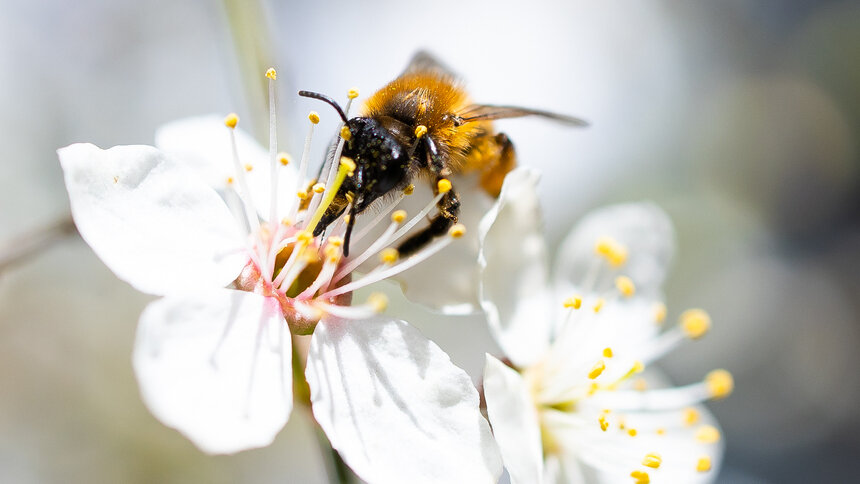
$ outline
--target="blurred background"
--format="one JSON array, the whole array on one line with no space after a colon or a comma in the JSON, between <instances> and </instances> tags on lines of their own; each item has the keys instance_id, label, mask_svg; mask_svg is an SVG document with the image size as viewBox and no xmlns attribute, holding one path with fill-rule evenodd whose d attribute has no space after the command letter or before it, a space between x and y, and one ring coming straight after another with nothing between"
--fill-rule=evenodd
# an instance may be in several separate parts
<instances>
[{"instance_id":1,"label":"blurred background","mask_svg":"<svg viewBox=\"0 0 860 484\"><path fill-rule=\"evenodd\" d=\"M273 64L279 72L280 143L296 154L305 134L307 110L316 109L324 116L321 132L333 132L336 120L328 109L293 95L296 89L310 89L342 97L354 85L366 96L398 74L416 49L428 48L464 76L476 101L524 105L578 115L593 122L588 130L572 131L534 118L497 123L515 141L521 163L543 170L542 193L550 242L556 245L583 213L605 203L651 199L667 209L676 224L680 249L666 291L671 315L693 305L708 309L716 324L710 336L673 353L660 364L679 384L697 381L713 367L726 367L736 376L736 393L729 399L709 404L724 429L728 452L720 483L850 482L860 473L860 350L860 1L679 2L498 1L490 5L448 0L432 2L233 2L0 0L0 245L67 217L68 201L55 149L83 140L105 147L120 144L151 144L158 125L189 115L237 111L247 127L265 133L264 69ZM130 361L137 317L150 299L117 280L76 235L0 272L0 482L326 482L307 417L297 411L272 447L224 457L209 457L149 414L140 400ZM477 347L494 348L480 318L438 318L431 313L409 317L477 379L484 359ZM328 140L317 135L317 157Z\"/></svg>"}]
</instances>

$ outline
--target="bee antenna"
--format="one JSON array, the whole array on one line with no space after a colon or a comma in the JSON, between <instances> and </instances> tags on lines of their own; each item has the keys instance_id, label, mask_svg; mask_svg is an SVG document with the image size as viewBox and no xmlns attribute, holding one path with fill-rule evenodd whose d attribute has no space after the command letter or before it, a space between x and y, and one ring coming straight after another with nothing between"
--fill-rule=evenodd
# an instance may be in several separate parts
<instances>
[{"instance_id":1,"label":"bee antenna","mask_svg":"<svg viewBox=\"0 0 860 484\"><path fill-rule=\"evenodd\" d=\"M311 98L323 101L332 106L338 113L344 123L349 123L345 113L341 107L330 97L323 94L310 91L301 90L298 93L299 96Z\"/></svg>"}]
</instances>

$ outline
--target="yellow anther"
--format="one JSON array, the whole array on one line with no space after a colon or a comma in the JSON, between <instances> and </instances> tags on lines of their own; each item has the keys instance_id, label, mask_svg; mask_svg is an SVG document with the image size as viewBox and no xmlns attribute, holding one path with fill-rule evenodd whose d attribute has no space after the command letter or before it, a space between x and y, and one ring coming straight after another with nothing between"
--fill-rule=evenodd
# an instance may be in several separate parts
<instances>
[{"instance_id":1,"label":"yellow anther","mask_svg":"<svg viewBox=\"0 0 860 484\"><path fill-rule=\"evenodd\" d=\"M352 135L352 134L348 126L344 125L345 126L342 126L340 131L340 135L345 141L349 141L351 139Z\"/></svg>"},{"instance_id":2,"label":"yellow anther","mask_svg":"<svg viewBox=\"0 0 860 484\"><path fill-rule=\"evenodd\" d=\"M437 183L437 187L438 193L443 193L443 194L448 192L451 190L452 186L451 182L447 179L445 178L441 178Z\"/></svg>"},{"instance_id":3,"label":"yellow anther","mask_svg":"<svg viewBox=\"0 0 860 484\"><path fill-rule=\"evenodd\" d=\"M340 237L334 236L332 236L327 238L327 243L335 247L340 247L344 244L344 239Z\"/></svg>"},{"instance_id":4,"label":"yellow anther","mask_svg":"<svg viewBox=\"0 0 860 484\"><path fill-rule=\"evenodd\" d=\"M605 236L599 238L595 245L595 252L599 255L603 256L613 267L618 267L624 264L627 258L627 251L626 247L611 237Z\"/></svg>"},{"instance_id":5,"label":"yellow anther","mask_svg":"<svg viewBox=\"0 0 860 484\"><path fill-rule=\"evenodd\" d=\"M343 156L340 160L340 165L345 168L350 172L352 172L356 169L356 165L354 161L351 158Z\"/></svg>"},{"instance_id":6,"label":"yellow anther","mask_svg":"<svg viewBox=\"0 0 860 484\"><path fill-rule=\"evenodd\" d=\"M615 279L615 283L616 287L621 294L626 297L631 297L635 292L635 286L633 282L629 277L625 276L620 276Z\"/></svg>"},{"instance_id":7,"label":"yellow anther","mask_svg":"<svg viewBox=\"0 0 860 484\"><path fill-rule=\"evenodd\" d=\"M312 233L307 231L301 231L297 233L296 237L299 242L306 243L310 242L314 238Z\"/></svg>"},{"instance_id":8,"label":"yellow anther","mask_svg":"<svg viewBox=\"0 0 860 484\"><path fill-rule=\"evenodd\" d=\"M656 432L656 434L661 436L664 435L665 435L666 431L664 428L657 428L655 432Z\"/></svg>"},{"instance_id":9,"label":"yellow anther","mask_svg":"<svg viewBox=\"0 0 860 484\"><path fill-rule=\"evenodd\" d=\"M703 443L709 444L718 442L721 437L720 431L715 427L711 425L701 425L695 433L695 438L698 442Z\"/></svg>"},{"instance_id":10,"label":"yellow anther","mask_svg":"<svg viewBox=\"0 0 860 484\"><path fill-rule=\"evenodd\" d=\"M253 169L253 165L252 165L249 163L248 163L244 165L244 168L246 172L251 172Z\"/></svg>"},{"instance_id":11,"label":"yellow anther","mask_svg":"<svg viewBox=\"0 0 860 484\"><path fill-rule=\"evenodd\" d=\"M403 193L408 196L408 195L412 195L413 192L415 187L414 184L409 184L405 189L404 187Z\"/></svg>"},{"instance_id":12,"label":"yellow anther","mask_svg":"<svg viewBox=\"0 0 860 484\"><path fill-rule=\"evenodd\" d=\"M705 335L710 328L711 324L711 320L708 314L704 311L700 309L690 309L681 314L680 319L680 324L682 329L687 336L692 339L697 339Z\"/></svg>"},{"instance_id":13,"label":"yellow anther","mask_svg":"<svg viewBox=\"0 0 860 484\"><path fill-rule=\"evenodd\" d=\"M359 95L359 91L358 89L353 87L354 88L349 89L347 95L349 99L354 99L358 97Z\"/></svg>"},{"instance_id":14,"label":"yellow anther","mask_svg":"<svg viewBox=\"0 0 860 484\"><path fill-rule=\"evenodd\" d=\"M281 224L285 226L290 226L294 223L293 222L289 217L285 217L281 219Z\"/></svg>"},{"instance_id":15,"label":"yellow anther","mask_svg":"<svg viewBox=\"0 0 860 484\"><path fill-rule=\"evenodd\" d=\"M353 203L354 197L352 193L346 193L345 197L346 197L348 205L349 204ZM349 220L344 220L347 221Z\"/></svg>"},{"instance_id":16,"label":"yellow anther","mask_svg":"<svg viewBox=\"0 0 860 484\"><path fill-rule=\"evenodd\" d=\"M398 223L402 223L406 218L408 213L404 210L397 210L392 213L391 218L392 222Z\"/></svg>"},{"instance_id":17,"label":"yellow anther","mask_svg":"<svg viewBox=\"0 0 860 484\"><path fill-rule=\"evenodd\" d=\"M595 379L602 374L606 367L603 360L599 360L591 369L588 374L588 378Z\"/></svg>"},{"instance_id":18,"label":"yellow anther","mask_svg":"<svg viewBox=\"0 0 860 484\"><path fill-rule=\"evenodd\" d=\"M379 313L384 312L388 305L388 299L386 295L382 293L378 293L373 293L368 297L367 302L373 309L375 312Z\"/></svg>"},{"instance_id":19,"label":"yellow anther","mask_svg":"<svg viewBox=\"0 0 860 484\"><path fill-rule=\"evenodd\" d=\"M605 432L608 428L609 427L609 423L605 416L606 415L600 415L598 419L601 430Z\"/></svg>"},{"instance_id":20,"label":"yellow anther","mask_svg":"<svg viewBox=\"0 0 860 484\"><path fill-rule=\"evenodd\" d=\"M339 247L329 244L327 244L324 249L324 254L330 263L334 263L338 262L341 253Z\"/></svg>"},{"instance_id":21,"label":"yellow anther","mask_svg":"<svg viewBox=\"0 0 860 484\"><path fill-rule=\"evenodd\" d=\"M392 264L398 260L399 256L399 252L394 248L385 248L380 253L380 262L387 264Z\"/></svg>"},{"instance_id":22,"label":"yellow anther","mask_svg":"<svg viewBox=\"0 0 860 484\"><path fill-rule=\"evenodd\" d=\"M707 456L703 456L698 459L696 466L696 470L699 472L707 472L711 470L711 459Z\"/></svg>"},{"instance_id":23,"label":"yellow anther","mask_svg":"<svg viewBox=\"0 0 860 484\"><path fill-rule=\"evenodd\" d=\"M732 393L734 385L732 374L723 369L718 369L712 371L706 375L705 382L712 399L718 399L724 398Z\"/></svg>"},{"instance_id":24,"label":"yellow anther","mask_svg":"<svg viewBox=\"0 0 860 484\"><path fill-rule=\"evenodd\" d=\"M303 190L299 190L297 193L297 197L302 200L306 200L307 199L309 195L307 191Z\"/></svg>"},{"instance_id":25,"label":"yellow anther","mask_svg":"<svg viewBox=\"0 0 860 484\"><path fill-rule=\"evenodd\" d=\"M624 246L619 244L614 252L609 256L609 260L610 264L614 267L620 267L626 262L628 254L627 250Z\"/></svg>"},{"instance_id":26,"label":"yellow anther","mask_svg":"<svg viewBox=\"0 0 860 484\"><path fill-rule=\"evenodd\" d=\"M642 392L643 391L647 390L648 384L647 386L647 381L643 378L638 378L633 382L633 386L634 390Z\"/></svg>"},{"instance_id":27,"label":"yellow anther","mask_svg":"<svg viewBox=\"0 0 860 484\"><path fill-rule=\"evenodd\" d=\"M459 238L466 234L466 227L462 224L454 224L449 230L449 235L453 238Z\"/></svg>"},{"instance_id":28,"label":"yellow anther","mask_svg":"<svg viewBox=\"0 0 860 484\"><path fill-rule=\"evenodd\" d=\"M596 382L592 382L589 387L588 394L589 395L594 395L600 388L600 387Z\"/></svg>"},{"instance_id":29,"label":"yellow anther","mask_svg":"<svg viewBox=\"0 0 860 484\"><path fill-rule=\"evenodd\" d=\"M661 302L656 302L653 307L655 322L661 325L665 321L667 314L667 308L665 304Z\"/></svg>"},{"instance_id":30,"label":"yellow anther","mask_svg":"<svg viewBox=\"0 0 860 484\"><path fill-rule=\"evenodd\" d=\"M320 182L313 185L312 189L313 191L314 192L319 194L324 192L326 188L325 184Z\"/></svg>"},{"instance_id":31,"label":"yellow anther","mask_svg":"<svg viewBox=\"0 0 860 484\"><path fill-rule=\"evenodd\" d=\"M232 129L235 128L239 120L239 119L238 115L234 113L230 113L225 117L224 122L227 127Z\"/></svg>"},{"instance_id":32,"label":"yellow anther","mask_svg":"<svg viewBox=\"0 0 860 484\"><path fill-rule=\"evenodd\" d=\"M416 137L420 139L421 138L426 134L428 130L426 126L422 125L418 125L415 129L414 133Z\"/></svg>"},{"instance_id":33,"label":"yellow anther","mask_svg":"<svg viewBox=\"0 0 860 484\"><path fill-rule=\"evenodd\" d=\"M662 458L659 454L655 453L647 453L643 459L642 464L644 466L656 469L659 468L662 463Z\"/></svg>"},{"instance_id":34,"label":"yellow anther","mask_svg":"<svg viewBox=\"0 0 860 484\"><path fill-rule=\"evenodd\" d=\"M232 177L227 177L226 182L229 185L233 183L234 182L234 178Z\"/></svg>"},{"instance_id":35,"label":"yellow anther","mask_svg":"<svg viewBox=\"0 0 860 484\"><path fill-rule=\"evenodd\" d=\"M650 477L648 473L643 471L635 470L629 475L635 479L635 484L650 484Z\"/></svg>"},{"instance_id":36,"label":"yellow anther","mask_svg":"<svg viewBox=\"0 0 860 484\"><path fill-rule=\"evenodd\" d=\"M595 303L593 307L593 309L595 313L599 313L601 310L605 302L603 298L598 298Z\"/></svg>"},{"instance_id":37,"label":"yellow anther","mask_svg":"<svg viewBox=\"0 0 860 484\"><path fill-rule=\"evenodd\" d=\"M612 358L613 356L613 352L611 348L609 347L608 347L603 350L603 356L607 358Z\"/></svg>"},{"instance_id":38,"label":"yellow anther","mask_svg":"<svg viewBox=\"0 0 860 484\"><path fill-rule=\"evenodd\" d=\"M277 156L278 160L282 166L285 166L289 164L290 160L290 158L288 154L284 152L281 152L277 154Z\"/></svg>"},{"instance_id":39,"label":"yellow anther","mask_svg":"<svg viewBox=\"0 0 860 484\"><path fill-rule=\"evenodd\" d=\"M643 363L642 362L637 360L633 364L630 371L631 376L633 374L640 373L645 370L643 369L645 368Z\"/></svg>"},{"instance_id":40,"label":"yellow anther","mask_svg":"<svg viewBox=\"0 0 860 484\"><path fill-rule=\"evenodd\" d=\"M698 411L695 408L689 407L683 410L683 421L686 426L691 426L695 424L699 421L700 416Z\"/></svg>"},{"instance_id":41,"label":"yellow anther","mask_svg":"<svg viewBox=\"0 0 860 484\"><path fill-rule=\"evenodd\" d=\"M638 432L637 431L635 428L629 428L627 432L629 436L634 437L636 436Z\"/></svg>"},{"instance_id":42,"label":"yellow anther","mask_svg":"<svg viewBox=\"0 0 860 484\"><path fill-rule=\"evenodd\" d=\"M268 79L275 80L276 80L277 74L275 69L271 67L266 71L265 75Z\"/></svg>"},{"instance_id":43,"label":"yellow anther","mask_svg":"<svg viewBox=\"0 0 860 484\"><path fill-rule=\"evenodd\" d=\"M624 430L626 428L626 424L624 419L623 418L619 418L618 425L620 430Z\"/></svg>"},{"instance_id":44,"label":"yellow anther","mask_svg":"<svg viewBox=\"0 0 860 484\"><path fill-rule=\"evenodd\" d=\"M563 303L564 307L567 308L580 309L582 302L582 298L578 294L574 296L566 299Z\"/></svg>"},{"instance_id":45,"label":"yellow anther","mask_svg":"<svg viewBox=\"0 0 860 484\"><path fill-rule=\"evenodd\" d=\"M319 114L315 111L310 111L308 115L308 118L312 124L317 124L320 122L320 118Z\"/></svg>"}]
</instances>

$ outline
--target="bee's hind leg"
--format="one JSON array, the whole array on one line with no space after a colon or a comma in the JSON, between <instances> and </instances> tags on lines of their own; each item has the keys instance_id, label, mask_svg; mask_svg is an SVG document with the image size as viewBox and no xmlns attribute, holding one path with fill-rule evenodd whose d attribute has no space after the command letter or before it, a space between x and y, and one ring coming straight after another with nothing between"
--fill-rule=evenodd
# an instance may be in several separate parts
<instances>
[{"instance_id":1,"label":"bee's hind leg","mask_svg":"<svg viewBox=\"0 0 860 484\"><path fill-rule=\"evenodd\" d=\"M457 223L460 209L460 200L452 186L441 198L437 204L438 212L431 220L428 226L406 239L398 248L401 257L406 257L416 252L438 237L446 234L450 227ZM424 141L427 148L428 168L436 175L433 189L436 196L439 192L439 182L450 175L450 171L443 163L435 144L430 137L425 137Z\"/></svg>"}]
</instances>

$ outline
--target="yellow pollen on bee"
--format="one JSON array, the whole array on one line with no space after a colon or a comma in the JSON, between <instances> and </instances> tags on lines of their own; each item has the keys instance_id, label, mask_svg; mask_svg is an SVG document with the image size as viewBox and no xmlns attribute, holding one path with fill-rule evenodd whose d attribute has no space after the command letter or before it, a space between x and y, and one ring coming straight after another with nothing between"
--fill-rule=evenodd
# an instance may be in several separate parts
<instances>
[{"instance_id":1,"label":"yellow pollen on bee","mask_svg":"<svg viewBox=\"0 0 860 484\"><path fill-rule=\"evenodd\" d=\"M459 238L466 234L466 227L462 224L454 224L449 230L449 235L453 238Z\"/></svg>"},{"instance_id":2,"label":"yellow pollen on bee","mask_svg":"<svg viewBox=\"0 0 860 484\"><path fill-rule=\"evenodd\" d=\"M600 312L605 302L603 298L598 298L593 307L593 310L596 314Z\"/></svg>"},{"instance_id":3,"label":"yellow pollen on bee","mask_svg":"<svg viewBox=\"0 0 860 484\"><path fill-rule=\"evenodd\" d=\"M642 465L648 467L656 469L659 468L662 463L662 457L657 453L652 452L645 455L642 461Z\"/></svg>"},{"instance_id":4,"label":"yellow pollen on bee","mask_svg":"<svg viewBox=\"0 0 860 484\"><path fill-rule=\"evenodd\" d=\"M357 88L353 87L354 88L349 89L347 95L349 99L354 99L358 97L359 95L359 91Z\"/></svg>"},{"instance_id":5,"label":"yellow pollen on bee","mask_svg":"<svg viewBox=\"0 0 860 484\"><path fill-rule=\"evenodd\" d=\"M588 378L593 380L600 376L606 368L605 364L602 359L598 361L591 369L588 374Z\"/></svg>"},{"instance_id":6,"label":"yellow pollen on bee","mask_svg":"<svg viewBox=\"0 0 860 484\"><path fill-rule=\"evenodd\" d=\"M325 184L320 182L321 183L318 183L314 184L312 188L313 192L318 194L324 192L326 188Z\"/></svg>"},{"instance_id":7,"label":"yellow pollen on bee","mask_svg":"<svg viewBox=\"0 0 860 484\"><path fill-rule=\"evenodd\" d=\"M642 392L646 390L647 390L648 384L647 386L647 381L643 378L637 378L633 383L634 390Z\"/></svg>"},{"instance_id":8,"label":"yellow pollen on bee","mask_svg":"<svg viewBox=\"0 0 860 484\"><path fill-rule=\"evenodd\" d=\"M276 80L277 76L276 70L271 67L266 71L265 75L268 79L272 80Z\"/></svg>"},{"instance_id":9,"label":"yellow pollen on bee","mask_svg":"<svg viewBox=\"0 0 860 484\"><path fill-rule=\"evenodd\" d=\"M705 383L712 399L719 399L727 397L732 393L734 386L733 378L730 372L723 369L718 369L712 371L705 376Z\"/></svg>"},{"instance_id":10,"label":"yellow pollen on bee","mask_svg":"<svg viewBox=\"0 0 860 484\"><path fill-rule=\"evenodd\" d=\"M566 308L580 309L582 302L582 296L576 295L566 299L563 303L563 306Z\"/></svg>"},{"instance_id":11,"label":"yellow pollen on bee","mask_svg":"<svg viewBox=\"0 0 860 484\"><path fill-rule=\"evenodd\" d=\"M608 347L603 350L603 356L607 358L612 358L613 356L613 352L611 348L609 347Z\"/></svg>"},{"instance_id":12,"label":"yellow pollen on bee","mask_svg":"<svg viewBox=\"0 0 860 484\"><path fill-rule=\"evenodd\" d=\"M226 182L229 186L230 185L234 183L234 178L232 177L227 177Z\"/></svg>"},{"instance_id":13,"label":"yellow pollen on bee","mask_svg":"<svg viewBox=\"0 0 860 484\"><path fill-rule=\"evenodd\" d=\"M413 194L415 188L414 184L409 184L405 189L404 187L403 193L408 196Z\"/></svg>"},{"instance_id":14,"label":"yellow pollen on bee","mask_svg":"<svg viewBox=\"0 0 860 484\"><path fill-rule=\"evenodd\" d=\"M426 102L423 101L419 103L418 108L418 113L419 115L423 115L426 113L427 109L427 107Z\"/></svg>"},{"instance_id":15,"label":"yellow pollen on bee","mask_svg":"<svg viewBox=\"0 0 860 484\"><path fill-rule=\"evenodd\" d=\"M277 155L278 160L282 166L285 166L289 164L290 160L290 158L288 154L284 152L279 152Z\"/></svg>"},{"instance_id":16,"label":"yellow pollen on bee","mask_svg":"<svg viewBox=\"0 0 860 484\"><path fill-rule=\"evenodd\" d=\"M311 232L305 231L301 231L296 234L296 239L300 242L305 243L309 243L312 239L313 241L313 235Z\"/></svg>"},{"instance_id":17,"label":"yellow pollen on bee","mask_svg":"<svg viewBox=\"0 0 860 484\"><path fill-rule=\"evenodd\" d=\"M626 297L630 297L634 295L635 291L635 286L633 282L629 277L625 276L620 276L615 279L615 283L616 287L621 294Z\"/></svg>"},{"instance_id":18,"label":"yellow pollen on bee","mask_svg":"<svg viewBox=\"0 0 860 484\"><path fill-rule=\"evenodd\" d=\"M392 222L398 223L402 223L406 218L408 213L404 210L397 210L392 213L391 218Z\"/></svg>"},{"instance_id":19,"label":"yellow pollen on bee","mask_svg":"<svg viewBox=\"0 0 860 484\"><path fill-rule=\"evenodd\" d=\"M665 435L666 431L664 428L657 428L655 432L656 432L656 434L661 436L664 435Z\"/></svg>"},{"instance_id":20,"label":"yellow pollen on bee","mask_svg":"<svg viewBox=\"0 0 860 484\"><path fill-rule=\"evenodd\" d=\"M319 114L315 111L310 111L308 115L308 117L309 121L313 124L317 124L320 122L320 118Z\"/></svg>"},{"instance_id":21,"label":"yellow pollen on bee","mask_svg":"<svg viewBox=\"0 0 860 484\"><path fill-rule=\"evenodd\" d=\"M399 252L394 248L390 248L383 249L380 253L380 262L387 264L392 264L399 259Z\"/></svg>"},{"instance_id":22,"label":"yellow pollen on bee","mask_svg":"<svg viewBox=\"0 0 860 484\"><path fill-rule=\"evenodd\" d=\"M600 415L598 419L601 430L605 432L608 428L609 427L609 423L605 415Z\"/></svg>"},{"instance_id":23,"label":"yellow pollen on bee","mask_svg":"<svg viewBox=\"0 0 860 484\"><path fill-rule=\"evenodd\" d=\"M351 140L352 134L348 126L344 125L343 127L342 125L340 132L340 137L347 141Z\"/></svg>"},{"instance_id":24,"label":"yellow pollen on bee","mask_svg":"<svg viewBox=\"0 0 860 484\"><path fill-rule=\"evenodd\" d=\"M340 247L344 244L344 239L340 237L336 236L331 236L327 238L327 243L335 247Z\"/></svg>"},{"instance_id":25,"label":"yellow pollen on bee","mask_svg":"<svg viewBox=\"0 0 860 484\"><path fill-rule=\"evenodd\" d=\"M307 191L303 190L299 190L297 193L297 197L302 200L306 200L307 199L309 195Z\"/></svg>"},{"instance_id":26,"label":"yellow pollen on bee","mask_svg":"<svg viewBox=\"0 0 860 484\"><path fill-rule=\"evenodd\" d=\"M237 126L239 119L238 115L234 113L229 113L224 119L224 123L228 128L233 129Z\"/></svg>"},{"instance_id":27,"label":"yellow pollen on bee","mask_svg":"<svg viewBox=\"0 0 860 484\"><path fill-rule=\"evenodd\" d=\"M422 138L426 134L428 130L426 126L422 125L418 125L415 129L414 133L417 139L418 138Z\"/></svg>"},{"instance_id":28,"label":"yellow pollen on bee","mask_svg":"<svg viewBox=\"0 0 860 484\"><path fill-rule=\"evenodd\" d=\"M244 168L246 172L251 172L253 169L253 165L252 165L249 163L248 163L244 165Z\"/></svg>"},{"instance_id":29,"label":"yellow pollen on bee","mask_svg":"<svg viewBox=\"0 0 860 484\"><path fill-rule=\"evenodd\" d=\"M683 410L683 421L686 426L691 426L695 424L699 421L700 416L698 411L695 408L689 407Z\"/></svg>"},{"instance_id":30,"label":"yellow pollen on bee","mask_svg":"<svg viewBox=\"0 0 860 484\"><path fill-rule=\"evenodd\" d=\"M696 466L696 470L699 472L707 472L711 470L711 459L707 456L703 456L698 459Z\"/></svg>"},{"instance_id":31,"label":"yellow pollen on bee","mask_svg":"<svg viewBox=\"0 0 860 484\"><path fill-rule=\"evenodd\" d=\"M665 304L661 302L656 302L653 307L655 322L661 325L665 321L667 314L667 308Z\"/></svg>"},{"instance_id":32,"label":"yellow pollen on bee","mask_svg":"<svg viewBox=\"0 0 860 484\"><path fill-rule=\"evenodd\" d=\"M635 470L629 475L635 479L635 484L650 484L650 477L648 473L643 471Z\"/></svg>"},{"instance_id":33,"label":"yellow pollen on bee","mask_svg":"<svg viewBox=\"0 0 860 484\"><path fill-rule=\"evenodd\" d=\"M388 305L388 299L386 295L382 293L376 292L370 295L367 300L367 303L373 308L375 312L379 313L384 312Z\"/></svg>"},{"instance_id":34,"label":"yellow pollen on bee","mask_svg":"<svg viewBox=\"0 0 860 484\"><path fill-rule=\"evenodd\" d=\"M452 186L451 182L447 179L445 178L441 178L437 183L437 187L438 193L442 193L443 194L448 192L451 190Z\"/></svg>"},{"instance_id":35,"label":"yellow pollen on bee","mask_svg":"<svg viewBox=\"0 0 860 484\"><path fill-rule=\"evenodd\" d=\"M708 314L704 311L700 309L691 309L682 313L680 317L680 324L682 329L687 336L692 339L696 339L700 338L706 334L710 328L711 324L711 320Z\"/></svg>"},{"instance_id":36,"label":"yellow pollen on bee","mask_svg":"<svg viewBox=\"0 0 860 484\"><path fill-rule=\"evenodd\" d=\"M627 432L629 436L634 437L636 436L638 432L637 431L635 428L629 428Z\"/></svg>"},{"instance_id":37,"label":"yellow pollen on bee","mask_svg":"<svg viewBox=\"0 0 860 484\"><path fill-rule=\"evenodd\" d=\"M721 437L720 431L715 427L711 425L702 425L696 430L695 434L695 438L698 442L708 444L715 443L719 441Z\"/></svg>"}]
</instances>

